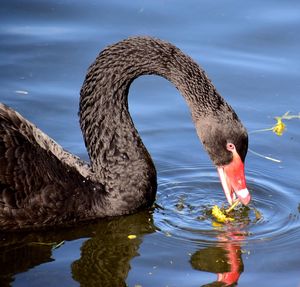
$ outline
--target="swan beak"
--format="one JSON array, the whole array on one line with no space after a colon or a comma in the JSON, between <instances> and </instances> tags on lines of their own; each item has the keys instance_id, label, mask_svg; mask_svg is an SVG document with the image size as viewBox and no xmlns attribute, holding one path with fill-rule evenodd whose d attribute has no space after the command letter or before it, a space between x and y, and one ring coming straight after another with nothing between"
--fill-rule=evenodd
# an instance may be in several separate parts
<instances>
[{"instance_id":1,"label":"swan beak","mask_svg":"<svg viewBox=\"0 0 300 287\"><path fill-rule=\"evenodd\" d=\"M244 169L244 165L240 157L237 152L233 152L233 160L229 164L222 166L218 166L217 168L223 189L228 202L231 206L237 198L243 205L248 205L251 200L251 196L246 186L246 183Z\"/></svg>"}]
</instances>

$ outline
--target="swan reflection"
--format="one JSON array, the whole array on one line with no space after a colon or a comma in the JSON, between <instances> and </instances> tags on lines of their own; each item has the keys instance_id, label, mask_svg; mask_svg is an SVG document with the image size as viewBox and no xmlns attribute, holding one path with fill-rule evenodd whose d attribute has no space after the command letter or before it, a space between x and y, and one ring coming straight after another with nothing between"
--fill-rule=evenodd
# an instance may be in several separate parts
<instances>
[{"instance_id":1,"label":"swan reflection","mask_svg":"<svg viewBox=\"0 0 300 287\"><path fill-rule=\"evenodd\" d=\"M190 261L193 268L198 270L215 273L218 276L215 282L203 286L235 286L239 279L241 274L244 270L244 265L242 259L242 252L241 245L245 238L238 230L234 231L226 231L222 234L217 237L218 241L216 245L201 249L194 253L191 257Z\"/></svg>"},{"instance_id":2,"label":"swan reflection","mask_svg":"<svg viewBox=\"0 0 300 287\"><path fill-rule=\"evenodd\" d=\"M152 212L146 211L134 215L96 222L86 226L61 230L43 231L27 233L9 233L1 235L0 258L0 286L10 286L18 274L25 272L39 265L53 261L53 244L59 242L87 238L80 247L80 256L72 262L70 267L73 279L77 281L81 286L127 286L126 281L131 268L131 260L139 255L139 251L145 235L154 233L158 229L154 226ZM236 284L244 268L242 258L241 246L245 236L236 231L221 231L217 237L217 241L209 247L201 248L192 254L190 264L194 269L206 272L211 272L217 275L216 281L204 286L230 286ZM133 234L137 237L131 240L127 238L129 234ZM40 278L42 282L46 278Z\"/></svg>"}]
</instances>

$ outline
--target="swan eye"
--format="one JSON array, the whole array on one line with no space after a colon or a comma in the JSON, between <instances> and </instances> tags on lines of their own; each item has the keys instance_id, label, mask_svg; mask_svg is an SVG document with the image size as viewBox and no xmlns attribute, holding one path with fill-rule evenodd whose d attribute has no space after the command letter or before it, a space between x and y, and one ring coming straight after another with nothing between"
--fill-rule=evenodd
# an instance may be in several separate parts
<instances>
[{"instance_id":1,"label":"swan eye","mask_svg":"<svg viewBox=\"0 0 300 287\"><path fill-rule=\"evenodd\" d=\"M226 148L228 149L226 150L233 151L235 150L235 145L232 143L227 143Z\"/></svg>"}]
</instances>

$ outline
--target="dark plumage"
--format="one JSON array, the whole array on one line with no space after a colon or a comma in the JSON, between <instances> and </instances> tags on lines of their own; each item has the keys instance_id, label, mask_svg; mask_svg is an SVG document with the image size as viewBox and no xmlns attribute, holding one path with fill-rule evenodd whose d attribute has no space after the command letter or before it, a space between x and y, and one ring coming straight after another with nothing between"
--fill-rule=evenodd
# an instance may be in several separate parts
<instances>
[{"instance_id":1,"label":"dark plumage","mask_svg":"<svg viewBox=\"0 0 300 287\"><path fill-rule=\"evenodd\" d=\"M148 37L137 37L124 40L108 47L102 51L89 69L81 90L79 116L84 139L90 158L90 164L84 163L80 159L64 150L55 142L15 111L0 103L0 228L11 230L25 228L35 228L66 224L108 216L127 214L152 205L154 201L157 187L155 167L133 123L128 110L128 90L133 80L141 75L156 74L166 78L173 83L184 97L188 105L199 136L216 166L232 161L232 153L225 148L228 141L235 144L238 153L244 162L247 149L247 133L232 108L224 101L204 72L195 62L170 43Z\"/></svg>"}]
</instances>

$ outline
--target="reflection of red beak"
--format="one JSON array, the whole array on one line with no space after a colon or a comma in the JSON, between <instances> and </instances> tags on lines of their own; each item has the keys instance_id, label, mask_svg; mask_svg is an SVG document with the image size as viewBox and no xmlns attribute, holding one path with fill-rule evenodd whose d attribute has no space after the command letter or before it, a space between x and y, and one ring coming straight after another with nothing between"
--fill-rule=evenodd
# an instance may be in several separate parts
<instances>
[{"instance_id":1,"label":"reflection of red beak","mask_svg":"<svg viewBox=\"0 0 300 287\"><path fill-rule=\"evenodd\" d=\"M225 285L223 286L233 286L234 283L238 284L237 283L240 276L243 271L243 264L241 256L241 248L240 244L236 243L234 245L233 240L241 241L245 239L245 237L240 234L236 236L233 232L232 234L226 234L227 238L221 236L220 235L219 240L224 242L222 248L228 252L226 252L227 260L228 265L229 263L229 268L228 272L218 273L217 281L223 282Z\"/></svg>"},{"instance_id":2,"label":"reflection of red beak","mask_svg":"<svg viewBox=\"0 0 300 287\"><path fill-rule=\"evenodd\" d=\"M233 160L229 164L222 166L217 167L221 182L224 192L229 204L232 205L234 201L235 201L237 197L242 204L246 205L250 202L251 198L250 194L246 186L245 174L244 171L244 165L238 153L234 149L233 154Z\"/></svg>"}]
</instances>

